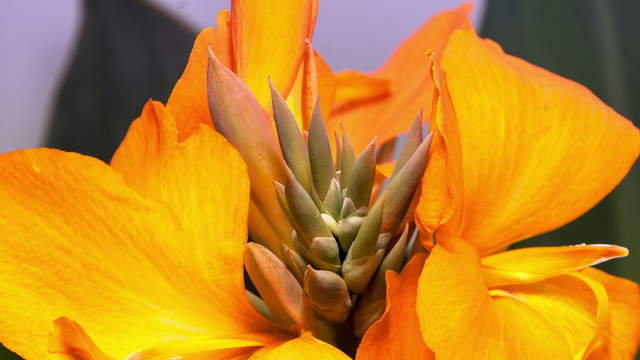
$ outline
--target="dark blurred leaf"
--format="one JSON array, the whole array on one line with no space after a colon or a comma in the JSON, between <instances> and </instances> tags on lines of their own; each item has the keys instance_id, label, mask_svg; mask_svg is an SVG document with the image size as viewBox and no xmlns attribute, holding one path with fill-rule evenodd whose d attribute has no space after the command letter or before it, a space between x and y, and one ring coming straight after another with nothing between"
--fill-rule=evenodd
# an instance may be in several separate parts
<instances>
[{"instance_id":1,"label":"dark blurred leaf","mask_svg":"<svg viewBox=\"0 0 640 360\"><path fill-rule=\"evenodd\" d=\"M76 51L60 90L50 127L47 145L98 157L108 161L124 135L131 121L139 115L145 102L150 98L165 102L172 87L183 70L195 36L193 32L158 10L142 1L132 0L84 0L84 20Z\"/></svg>"},{"instance_id":2,"label":"dark blurred leaf","mask_svg":"<svg viewBox=\"0 0 640 360\"><path fill-rule=\"evenodd\" d=\"M640 47L637 42L640 26L636 16L640 11L640 2L633 1L581 0L489 0L481 34L500 43L505 51L583 84L589 88L605 102L638 125L640 115L640 69ZM576 221L557 230L523 242L517 246L532 246L589 243L616 243L630 248L631 254L628 258L605 263L603 268L617 275L640 281L640 187L640 165L636 164L634 168L619 187L596 207Z\"/></svg>"}]
</instances>

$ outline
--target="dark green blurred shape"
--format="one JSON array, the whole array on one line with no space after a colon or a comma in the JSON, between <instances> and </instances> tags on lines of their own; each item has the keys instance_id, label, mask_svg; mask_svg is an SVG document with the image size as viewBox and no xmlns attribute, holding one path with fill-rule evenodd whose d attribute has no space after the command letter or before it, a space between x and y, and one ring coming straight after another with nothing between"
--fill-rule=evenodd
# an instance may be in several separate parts
<instances>
[{"instance_id":1,"label":"dark green blurred shape","mask_svg":"<svg viewBox=\"0 0 640 360\"><path fill-rule=\"evenodd\" d=\"M148 98L165 102L173 86L184 68L196 34L158 10L139 0L84 0L84 20L75 53L59 92L51 121L47 142L48 146L90 155L108 161L123 138L129 125L140 113Z\"/></svg>"},{"instance_id":2,"label":"dark green blurred shape","mask_svg":"<svg viewBox=\"0 0 640 360\"><path fill-rule=\"evenodd\" d=\"M499 42L506 52L519 57L585 85L615 110L639 125L640 113L640 48L637 40L640 28L637 16L640 11L640 1L581 0L489 0L480 34ZM629 257L604 263L601 268L613 274L640 282L640 187L640 165L636 164L619 187L593 209L577 220L559 229L518 244L520 246L560 245L584 243L612 243L628 247L631 253Z\"/></svg>"}]
</instances>

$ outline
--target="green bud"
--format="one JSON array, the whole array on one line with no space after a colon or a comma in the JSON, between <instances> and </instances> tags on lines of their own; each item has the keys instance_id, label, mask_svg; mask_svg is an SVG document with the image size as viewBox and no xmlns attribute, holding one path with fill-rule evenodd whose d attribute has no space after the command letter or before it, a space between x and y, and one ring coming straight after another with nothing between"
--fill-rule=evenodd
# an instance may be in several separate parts
<instances>
[{"instance_id":1,"label":"green bud","mask_svg":"<svg viewBox=\"0 0 640 360\"><path fill-rule=\"evenodd\" d=\"M308 264L303 257L299 255L296 251L290 248L285 246L283 251L284 255L284 261L287 266L292 273L296 278L301 285L303 282L304 276L304 272Z\"/></svg>"},{"instance_id":2,"label":"green bud","mask_svg":"<svg viewBox=\"0 0 640 360\"><path fill-rule=\"evenodd\" d=\"M335 176L335 172L328 135L322 117L320 110L319 101L316 101L311 118L310 125L308 132L308 151L310 160L313 183L320 198L325 198L330 187L330 185Z\"/></svg>"},{"instance_id":3,"label":"green bud","mask_svg":"<svg viewBox=\"0 0 640 360\"><path fill-rule=\"evenodd\" d=\"M404 255L408 242L409 228L407 224L401 236L391 250L383 260L378 268L374 277L367 289L359 298L354 310L353 321L356 336L362 337L365 331L377 320L381 317L385 309L386 287L386 271L389 270L399 272L402 268L404 260Z\"/></svg>"},{"instance_id":4,"label":"green bud","mask_svg":"<svg viewBox=\"0 0 640 360\"><path fill-rule=\"evenodd\" d=\"M414 121L407 135L406 140L396 162L391 178L394 178L411 157L416 151L423 139L422 132L423 134L423 125L422 112L420 112Z\"/></svg>"},{"instance_id":5,"label":"green bud","mask_svg":"<svg viewBox=\"0 0 640 360\"><path fill-rule=\"evenodd\" d=\"M350 198L346 197L345 197L343 201L342 206L340 212L340 218L343 219L353 214L356 210L355 204L353 202Z\"/></svg>"},{"instance_id":6,"label":"green bud","mask_svg":"<svg viewBox=\"0 0 640 360\"><path fill-rule=\"evenodd\" d=\"M338 223L336 235L337 236L341 246L344 251L348 251L357 235L359 230L361 227L365 217L357 216L351 216L346 218L339 221Z\"/></svg>"},{"instance_id":7,"label":"green bud","mask_svg":"<svg viewBox=\"0 0 640 360\"><path fill-rule=\"evenodd\" d=\"M337 219L338 217L339 219L343 201L342 198L342 191L339 183L337 179L333 178L330 183L323 205L324 209Z\"/></svg>"},{"instance_id":8,"label":"green bud","mask_svg":"<svg viewBox=\"0 0 640 360\"><path fill-rule=\"evenodd\" d=\"M332 323L340 323L348 318L352 305L350 294L346 283L340 276L333 272L313 269L311 266L308 266L305 273L304 280L304 295L312 305L314 312L322 318Z\"/></svg>"},{"instance_id":9,"label":"green bud","mask_svg":"<svg viewBox=\"0 0 640 360\"><path fill-rule=\"evenodd\" d=\"M352 199L356 208L364 207L368 207L374 181L376 162L376 151L375 140L373 140L362 153L359 158L355 161L347 190L347 197Z\"/></svg>"},{"instance_id":10,"label":"green bud","mask_svg":"<svg viewBox=\"0 0 640 360\"><path fill-rule=\"evenodd\" d=\"M312 189L311 170L306 145L304 140L293 114L290 110L283 98L269 79L269 84L271 92L274 117L281 150L286 163L306 191L311 195Z\"/></svg>"},{"instance_id":11,"label":"green bud","mask_svg":"<svg viewBox=\"0 0 640 360\"><path fill-rule=\"evenodd\" d=\"M329 228L333 234L337 234L338 228L338 224L334 218L329 214L325 213L321 213L321 216L325 223Z\"/></svg>"},{"instance_id":12,"label":"green bud","mask_svg":"<svg viewBox=\"0 0 640 360\"><path fill-rule=\"evenodd\" d=\"M275 322L285 327L290 329L303 326L305 322L305 308L302 288L296 279L282 262L272 253L266 248L256 243L247 243L244 258L245 267L250 277L268 308Z\"/></svg>"},{"instance_id":13,"label":"green bud","mask_svg":"<svg viewBox=\"0 0 640 360\"><path fill-rule=\"evenodd\" d=\"M416 151L393 179L389 183L381 199L384 203L384 213L381 231L393 234L404 218L414 196L417 188L427 166L428 154L429 146L432 138L430 134L420 145Z\"/></svg>"},{"instance_id":14,"label":"green bud","mask_svg":"<svg viewBox=\"0 0 640 360\"><path fill-rule=\"evenodd\" d=\"M348 188L353 168L356 158L355 153L352 146L350 141L346 133L343 128L342 133L342 139L341 143L342 145L340 163L340 179L341 187L344 189Z\"/></svg>"},{"instance_id":15,"label":"green bud","mask_svg":"<svg viewBox=\"0 0 640 360\"><path fill-rule=\"evenodd\" d=\"M272 188L273 181L283 182L286 176L281 152L269 118L251 92L237 75L225 67L216 57L210 47L207 77L207 91L209 108L216 130L226 138L239 152L246 163L251 183L252 217L265 219L263 227L250 226L249 231L254 239L262 242L278 255L282 257L280 244L286 240L291 230L291 226L278 203Z\"/></svg>"},{"instance_id":16,"label":"green bud","mask_svg":"<svg viewBox=\"0 0 640 360\"><path fill-rule=\"evenodd\" d=\"M287 218L291 224L294 224L293 218L288 207L286 200L285 190L285 186L282 184L276 181L274 181L274 187L278 201L283 211L287 217Z\"/></svg>"},{"instance_id":17,"label":"green bud","mask_svg":"<svg viewBox=\"0 0 640 360\"><path fill-rule=\"evenodd\" d=\"M381 261L385 251L381 249L376 251L373 255L360 257L361 258L354 259L351 252L348 252L346 259L342 266L342 275L351 292L359 294L365 291L369 282L376 271Z\"/></svg>"},{"instance_id":18,"label":"green bud","mask_svg":"<svg viewBox=\"0 0 640 360\"><path fill-rule=\"evenodd\" d=\"M341 268L341 262L340 262L338 245L334 237L314 237L305 254L310 263L317 267L317 268L334 272L339 272Z\"/></svg>"},{"instance_id":19,"label":"green bud","mask_svg":"<svg viewBox=\"0 0 640 360\"><path fill-rule=\"evenodd\" d=\"M252 292L248 290L246 290L247 299L254 309L267 318L271 320L273 320L269 310L267 306L261 298Z\"/></svg>"},{"instance_id":20,"label":"green bud","mask_svg":"<svg viewBox=\"0 0 640 360\"><path fill-rule=\"evenodd\" d=\"M384 212L382 202L373 207L368 215L364 220L353 243L349 249L348 254L350 254L353 259L358 259L362 257L373 255L377 249L377 244L381 226L383 213Z\"/></svg>"},{"instance_id":21,"label":"green bud","mask_svg":"<svg viewBox=\"0 0 640 360\"><path fill-rule=\"evenodd\" d=\"M285 188L285 194L289 210L294 221L294 225L302 239L309 245L314 237L332 237L331 232L325 224L318 209L310 196L292 174L288 171L287 182Z\"/></svg>"}]
</instances>

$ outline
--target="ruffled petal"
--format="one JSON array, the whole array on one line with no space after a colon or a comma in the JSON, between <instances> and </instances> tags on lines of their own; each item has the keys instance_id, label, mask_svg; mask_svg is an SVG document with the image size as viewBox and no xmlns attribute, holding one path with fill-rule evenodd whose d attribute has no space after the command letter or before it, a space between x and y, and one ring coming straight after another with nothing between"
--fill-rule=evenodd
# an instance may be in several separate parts
<instances>
[{"instance_id":1,"label":"ruffled petal","mask_svg":"<svg viewBox=\"0 0 640 360\"><path fill-rule=\"evenodd\" d=\"M252 360L279 360L283 359L292 360L307 360L312 359L335 360L346 360L350 359L349 357L336 348L315 338L309 333L304 333L299 337L280 344L265 347L257 351L254 355L249 358Z\"/></svg>"},{"instance_id":2,"label":"ruffled petal","mask_svg":"<svg viewBox=\"0 0 640 360\"><path fill-rule=\"evenodd\" d=\"M518 298L502 294L490 294L486 285L481 271L478 252L469 244L462 240L458 239L445 248L441 245L436 246L427 259L418 284L417 309L421 332L428 347L434 352L437 359L493 359L571 359L573 356L566 335L544 316Z\"/></svg>"},{"instance_id":3,"label":"ruffled petal","mask_svg":"<svg viewBox=\"0 0 640 360\"><path fill-rule=\"evenodd\" d=\"M426 345L422 339L420 332L416 310L416 297L419 277L426 258L425 254L416 254L405 267L399 275L393 272L387 272L387 286L386 309L382 317L367 330L358 349L356 359L364 360L387 359L434 359L434 354Z\"/></svg>"},{"instance_id":4,"label":"ruffled petal","mask_svg":"<svg viewBox=\"0 0 640 360\"><path fill-rule=\"evenodd\" d=\"M120 173L98 160L77 154L47 149L34 149L0 155L0 238L0 305L3 310L0 319L0 342L28 359L43 359L47 351L46 339L51 322L63 315L77 321L107 355L118 358L168 340L196 336L256 338L268 343L269 333L278 330L253 310L246 299L242 269L249 191L246 169L239 155L223 138L208 127L202 126L184 143L175 143L175 125L167 124L164 116L148 116L146 112L134 125L113 163ZM152 103L145 111L160 106Z\"/></svg>"},{"instance_id":5,"label":"ruffled petal","mask_svg":"<svg viewBox=\"0 0 640 360\"><path fill-rule=\"evenodd\" d=\"M591 352L590 360L605 359L633 359L640 345L640 287L637 283L621 278L613 276L596 269L588 268L583 271L582 274L589 277L602 284L605 288L609 298L610 318L603 331L603 338L600 346Z\"/></svg>"},{"instance_id":6,"label":"ruffled petal","mask_svg":"<svg viewBox=\"0 0 640 360\"><path fill-rule=\"evenodd\" d=\"M640 131L629 121L604 104L585 87L503 53L495 43L478 38L472 30L458 30L451 35L435 74L441 88L435 126L445 137L449 161L453 162L448 170L454 194L457 218L451 220L451 233L468 240L484 253L493 252L519 240L556 228L578 217L597 203L619 183L636 159L640 150Z\"/></svg>"},{"instance_id":7,"label":"ruffled petal","mask_svg":"<svg viewBox=\"0 0 640 360\"><path fill-rule=\"evenodd\" d=\"M391 92L389 96L380 97L378 101L365 101L359 106L352 106L344 107L344 111L335 112L331 119L331 128L338 130L341 122L348 133L356 152L361 151L376 135L380 144L395 137L408 130L416 115L423 109L427 115L431 112L434 86L429 73L429 64L425 51L432 50L439 54L452 31L463 28L472 28L468 16L472 5L468 3L462 5L455 10L443 12L435 16L401 44L381 68L370 74L375 78L386 79L390 82Z\"/></svg>"},{"instance_id":8,"label":"ruffled petal","mask_svg":"<svg viewBox=\"0 0 640 360\"><path fill-rule=\"evenodd\" d=\"M180 142L185 139L196 129L200 123L212 125L207 98L207 79L208 47L210 46L220 61L227 67L233 70L235 66L233 59L233 50L230 31L230 15L228 10L223 10L218 13L216 21L216 28L206 28L197 36L186 67L183 73L172 91L167 103L167 107L176 120Z\"/></svg>"}]
</instances>

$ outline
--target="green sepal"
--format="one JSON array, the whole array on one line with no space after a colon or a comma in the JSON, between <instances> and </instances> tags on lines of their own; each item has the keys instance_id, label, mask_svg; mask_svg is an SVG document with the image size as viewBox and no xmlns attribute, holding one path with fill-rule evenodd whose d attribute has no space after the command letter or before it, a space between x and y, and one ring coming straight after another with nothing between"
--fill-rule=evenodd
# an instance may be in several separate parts
<instances>
[{"instance_id":1,"label":"green sepal","mask_svg":"<svg viewBox=\"0 0 640 360\"><path fill-rule=\"evenodd\" d=\"M310 161L312 178L317 193L320 198L325 198L330 187L332 180L335 176L335 169L331 153L331 149L328 136L320 110L319 103L320 102L316 101L311 118L308 134L308 152Z\"/></svg>"},{"instance_id":2,"label":"green sepal","mask_svg":"<svg viewBox=\"0 0 640 360\"><path fill-rule=\"evenodd\" d=\"M372 190L376 168L376 150L375 139L365 149L357 160L355 161L347 189L347 197L353 201L356 208L364 207L368 207Z\"/></svg>"},{"instance_id":3,"label":"green sepal","mask_svg":"<svg viewBox=\"0 0 640 360\"><path fill-rule=\"evenodd\" d=\"M423 116L421 111L416 118L412 124L411 128L407 134L405 142L399 155L396 161L392 174L390 178L394 178L411 157L415 152L421 143L423 139Z\"/></svg>"},{"instance_id":4,"label":"green sepal","mask_svg":"<svg viewBox=\"0 0 640 360\"><path fill-rule=\"evenodd\" d=\"M325 224L317 207L312 199L290 171L287 174L287 182L285 188L285 195L288 207L296 229L308 247L314 237L332 237L331 232Z\"/></svg>"},{"instance_id":5,"label":"green sepal","mask_svg":"<svg viewBox=\"0 0 640 360\"><path fill-rule=\"evenodd\" d=\"M426 168L428 159L428 153L431 140L430 134L420 145L411 157L394 178L390 181L381 198L378 202L384 202L384 212L381 231L393 234L406 215L414 195Z\"/></svg>"}]
</instances>

